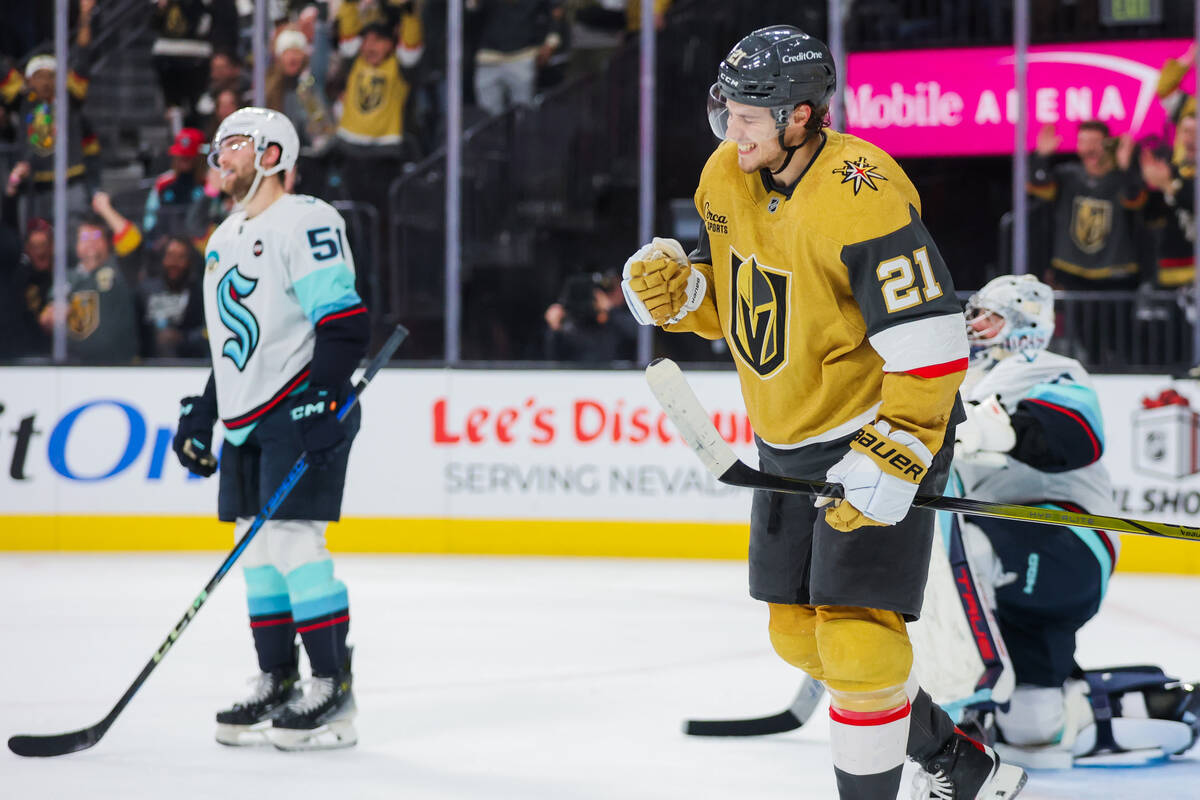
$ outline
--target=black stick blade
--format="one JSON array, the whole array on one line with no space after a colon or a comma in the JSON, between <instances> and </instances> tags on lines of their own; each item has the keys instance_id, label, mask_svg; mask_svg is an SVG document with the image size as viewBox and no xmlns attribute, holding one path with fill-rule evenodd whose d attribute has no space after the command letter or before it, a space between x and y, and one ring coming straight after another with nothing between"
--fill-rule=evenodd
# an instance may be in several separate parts
<instances>
[{"instance_id":1,"label":"black stick blade","mask_svg":"<svg viewBox=\"0 0 1200 800\"><path fill-rule=\"evenodd\" d=\"M804 723L789 709L777 714L759 718L719 720L687 720L684 729L685 734L693 736L719 736L723 737L746 736L756 736L787 732L800 728Z\"/></svg>"},{"instance_id":2,"label":"black stick blade","mask_svg":"<svg viewBox=\"0 0 1200 800\"><path fill-rule=\"evenodd\" d=\"M41 736L35 735L17 735L10 738L7 743L10 750L17 755L25 757L50 757L63 755L87 749L95 745L100 739L105 730L97 726L93 726L88 728L67 733Z\"/></svg>"}]
</instances>

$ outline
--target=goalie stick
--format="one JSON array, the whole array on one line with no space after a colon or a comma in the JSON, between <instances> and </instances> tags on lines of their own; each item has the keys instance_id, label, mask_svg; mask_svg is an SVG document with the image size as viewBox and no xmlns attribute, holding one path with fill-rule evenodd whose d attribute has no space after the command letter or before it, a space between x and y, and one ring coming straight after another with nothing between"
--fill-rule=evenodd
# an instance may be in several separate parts
<instances>
[{"instance_id":1,"label":"goalie stick","mask_svg":"<svg viewBox=\"0 0 1200 800\"><path fill-rule=\"evenodd\" d=\"M47 735L19 735L8 738L8 747L15 754L28 757L46 757L62 755L86 749L96 745L177 640L265 522L270 519L308 469L307 453L302 453L297 459L287 476L255 518L253 522L144 667L107 715L93 726L66 733ZM367 386L408 335L408 330L398 324L371 362L338 413L339 422L352 409Z\"/></svg>"},{"instance_id":2,"label":"goalie stick","mask_svg":"<svg viewBox=\"0 0 1200 800\"><path fill-rule=\"evenodd\" d=\"M754 489L841 499L843 495L841 485L771 474L752 468L740 460L719 433L678 367L672 360L663 358L654 360L646 369L647 380L654 395L683 438L710 472L722 483ZM1048 525L1064 525L1190 541L1200 541L1200 528L1174 524L1073 512L1058 509L919 494L913 499L913 507L1016 520Z\"/></svg>"},{"instance_id":3,"label":"goalie stick","mask_svg":"<svg viewBox=\"0 0 1200 800\"><path fill-rule=\"evenodd\" d=\"M719 720L686 720L684 728L684 734L695 736L755 736L786 732L798 729L804 725L816 710L824 695L823 684L805 675L798 692L790 706L777 714L756 718Z\"/></svg>"}]
</instances>

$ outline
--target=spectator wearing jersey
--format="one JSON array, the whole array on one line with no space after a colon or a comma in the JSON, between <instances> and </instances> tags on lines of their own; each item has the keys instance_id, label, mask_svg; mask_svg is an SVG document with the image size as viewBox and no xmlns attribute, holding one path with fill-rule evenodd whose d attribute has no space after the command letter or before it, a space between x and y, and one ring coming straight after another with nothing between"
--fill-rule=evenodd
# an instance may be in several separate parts
<instances>
[{"instance_id":1,"label":"spectator wearing jersey","mask_svg":"<svg viewBox=\"0 0 1200 800\"><path fill-rule=\"evenodd\" d=\"M55 96L56 73L59 66L53 54L34 55L26 64L23 83L14 102L18 123L18 160L9 174L6 191L11 197L24 192L26 199L23 220L53 217L54 165L55 136L58 131ZM98 142L87 131L82 112L88 89L90 54L90 22L95 0L82 0L81 5L80 26L68 65L67 90L70 111L67 131L68 163L68 212L76 218L87 212L88 201L88 168L85 157L98 153Z\"/></svg>"},{"instance_id":2,"label":"spectator wearing jersey","mask_svg":"<svg viewBox=\"0 0 1200 800\"><path fill-rule=\"evenodd\" d=\"M30 222L24 241L24 247L16 267L15 285L21 304L19 319L21 341L19 347L23 355L48 355L50 351L50 340L37 321L45 307L51 302L53 283L53 229L46 220L36 219Z\"/></svg>"},{"instance_id":3,"label":"spectator wearing jersey","mask_svg":"<svg viewBox=\"0 0 1200 800\"><path fill-rule=\"evenodd\" d=\"M1142 147L1139 165L1142 178L1151 193L1145 210L1147 221L1155 241L1155 284L1160 288L1191 288L1195 278L1194 245L1196 230L1194 199L1194 187L1196 171L1196 115L1192 114L1180 118L1177 128L1174 145L1160 144L1156 147Z\"/></svg>"},{"instance_id":4,"label":"spectator wearing jersey","mask_svg":"<svg viewBox=\"0 0 1200 800\"><path fill-rule=\"evenodd\" d=\"M336 134L338 150L343 157L343 177L351 199L372 204L385 221L387 213L387 187L411 152L405 141L405 109L410 89L401 56L406 60L419 58L421 43L421 27L419 18L414 12L403 15L399 41L394 28L385 23L374 23L363 29L361 49L342 78L334 76L334 85L345 82L342 97L342 114Z\"/></svg>"},{"instance_id":5,"label":"spectator wearing jersey","mask_svg":"<svg viewBox=\"0 0 1200 800\"><path fill-rule=\"evenodd\" d=\"M151 51L173 131L177 131L187 124L195 124L196 103L205 90L213 48L210 38L213 21L211 9L212 0L155 0L152 26L156 35Z\"/></svg>"},{"instance_id":6,"label":"spectator wearing jersey","mask_svg":"<svg viewBox=\"0 0 1200 800\"><path fill-rule=\"evenodd\" d=\"M480 31L479 47L476 52L474 81L476 104L495 117L515 105L530 105L535 91L538 68L544 65L561 43L561 35L551 27L552 10L560 4L552 0L467 0L467 9L476 15Z\"/></svg>"},{"instance_id":7,"label":"spectator wearing jersey","mask_svg":"<svg viewBox=\"0 0 1200 800\"><path fill-rule=\"evenodd\" d=\"M191 226L194 206L207 204L209 200L205 192L205 161L203 157L206 141L202 131L192 128L184 128L176 136L168 151L172 159L172 168L158 177L146 199L142 228L144 237L151 242L169 235L180 234L200 235L203 230L192 230Z\"/></svg>"},{"instance_id":8,"label":"spectator wearing jersey","mask_svg":"<svg viewBox=\"0 0 1200 800\"><path fill-rule=\"evenodd\" d=\"M1132 160L1133 140L1126 134L1113 146L1108 126L1103 122L1092 120L1080 124L1077 134L1077 161L1052 166L1050 160L1061 142L1052 124L1045 125L1039 132L1031 165L1031 178L1027 188L1031 194L1053 204L1053 226L1051 259L1046 274L1046 282L1059 289L1136 289L1139 283L1139 255L1135 227L1137 223L1134 212L1144 207L1147 195Z\"/></svg>"},{"instance_id":9,"label":"spectator wearing jersey","mask_svg":"<svg viewBox=\"0 0 1200 800\"><path fill-rule=\"evenodd\" d=\"M201 282L202 278L199 253L188 238L181 236L170 236L165 240L157 273L143 280L139 286L140 306L142 312L143 352L146 356L163 358L184 357L204 357L208 347L206 336Z\"/></svg>"},{"instance_id":10,"label":"spectator wearing jersey","mask_svg":"<svg viewBox=\"0 0 1200 800\"><path fill-rule=\"evenodd\" d=\"M134 290L123 274L117 258L134 252L140 243L140 235L136 228L113 209L108 196L98 192L91 202L96 215L86 217L78 228L76 242L77 266L70 272L66 317L68 357L86 363L129 363L138 357L139 343L137 304ZM56 307L50 304L42 312L39 322L48 335L56 322Z\"/></svg>"}]
</instances>

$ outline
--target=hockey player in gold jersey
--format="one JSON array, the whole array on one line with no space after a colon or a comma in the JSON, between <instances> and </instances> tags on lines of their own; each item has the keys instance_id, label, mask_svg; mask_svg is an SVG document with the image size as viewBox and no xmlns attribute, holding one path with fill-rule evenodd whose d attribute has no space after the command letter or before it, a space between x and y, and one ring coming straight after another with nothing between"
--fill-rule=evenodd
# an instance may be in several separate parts
<instances>
[{"instance_id":1,"label":"hockey player in gold jersey","mask_svg":"<svg viewBox=\"0 0 1200 800\"><path fill-rule=\"evenodd\" d=\"M699 248L688 257L674 240L655 239L628 260L622 287L637 321L729 342L763 467L767 471L843 484L846 499L821 509L800 496L757 492L751 509L750 594L769 604L769 637L780 657L825 683L831 694L831 736L836 777L841 800L890 800L897 795L905 752L922 766L927 797L965 800L1012 798L1026 781L1021 769L1002 764L992 750L965 737L915 683L906 622L919 616L933 532L932 512L909 508L915 493L940 494L947 478L955 425L963 416L956 396L968 363L964 321L947 268L921 219L918 194L896 162L871 143L823 128L837 77L826 45L789 26L772 26L746 35L722 62L709 96L709 121L721 142L703 170L694 200L705 225Z\"/></svg>"}]
</instances>

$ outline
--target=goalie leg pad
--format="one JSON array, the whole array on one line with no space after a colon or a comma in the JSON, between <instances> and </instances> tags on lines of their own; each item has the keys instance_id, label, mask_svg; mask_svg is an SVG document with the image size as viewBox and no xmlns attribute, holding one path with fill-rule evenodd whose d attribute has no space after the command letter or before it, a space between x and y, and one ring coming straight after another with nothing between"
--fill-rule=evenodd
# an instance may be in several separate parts
<instances>
[{"instance_id":1,"label":"goalie leg pad","mask_svg":"<svg viewBox=\"0 0 1200 800\"><path fill-rule=\"evenodd\" d=\"M912 651L903 617L894 611L844 606L818 606L817 611L816 642L826 685L831 692L872 693L896 687L902 696L912 665ZM895 706L894 702L883 707Z\"/></svg>"},{"instance_id":2,"label":"goalie leg pad","mask_svg":"<svg viewBox=\"0 0 1200 800\"><path fill-rule=\"evenodd\" d=\"M790 605L769 603L769 619L768 630L771 643L777 654L786 662L801 669L817 680L823 680L823 671L818 651L815 633L817 614L815 607L808 605Z\"/></svg>"}]
</instances>

